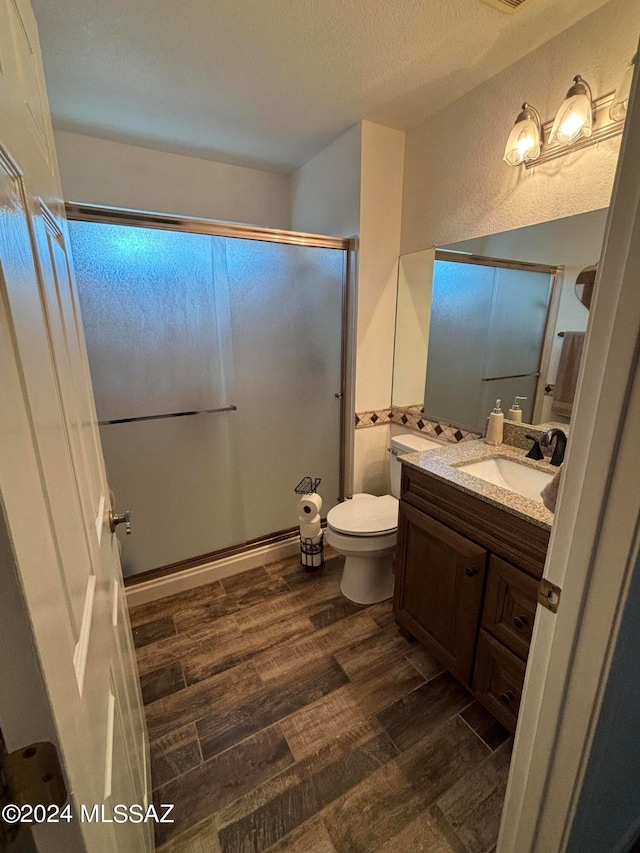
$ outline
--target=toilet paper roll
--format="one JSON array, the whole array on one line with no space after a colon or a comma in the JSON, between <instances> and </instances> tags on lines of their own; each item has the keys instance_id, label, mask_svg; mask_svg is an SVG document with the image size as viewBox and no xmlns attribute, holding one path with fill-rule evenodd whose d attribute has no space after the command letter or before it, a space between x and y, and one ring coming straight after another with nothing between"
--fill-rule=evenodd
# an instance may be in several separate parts
<instances>
[{"instance_id":1,"label":"toilet paper roll","mask_svg":"<svg viewBox=\"0 0 640 853\"><path fill-rule=\"evenodd\" d=\"M312 493L302 497L299 502L299 516L313 518L315 515L320 513L322 506L322 498L316 493Z\"/></svg>"},{"instance_id":2,"label":"toilet paper roll","mask_svg":"<svg viewBox=\"0 0 640 853\"><path fill-rule=\"evenodd\" d=\"M311 523L321 518L319 513L313 516L310 514L299 514L299 523Z\"/></svg>"},{"instance_id":3,"label":"toilet paper roll","mask_svg":"<svg viewBox=\"0 0 640 853\"><path fill-rule=\"evenodd\" d=\"M314 518L309 521L303 520L300 521L300 538L305 539L309 538L313 539L319 535L321 530L321 521L320 516L318 513Z\"/></svg>"}]
</instances>

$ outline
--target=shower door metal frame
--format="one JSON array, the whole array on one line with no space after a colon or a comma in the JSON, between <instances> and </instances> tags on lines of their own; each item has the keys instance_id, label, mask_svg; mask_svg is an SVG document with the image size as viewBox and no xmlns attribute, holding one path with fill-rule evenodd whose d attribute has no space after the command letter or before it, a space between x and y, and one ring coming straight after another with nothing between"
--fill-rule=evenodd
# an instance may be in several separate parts
<instances>
[{"instance_id":1,"label":"shower door metal frame","mask_svg":"<svg viewBox=\"0 0 640 853\"><path fill-rule=\"evenodd\" d=\"M343 250L342 316L340 386L335 395L340 404L339 485L339 500L343 500L346 492L350 492L350 475L346 465L347 456L351 459L352 453L348 451L353 441L353 418L348 418L347 406L351 398L347 379L353 363L353 339L351 318L354 308L353 282L358 240L354 238L342 238L308 233L235 224L205 219L70 202L65 204L67 220L147 228L312 247ZM283 541L292 536L299 528L291 527L257 539L246 541L235 546L191 558L124 578L125 586L130 586L182 570L189 569L244 552L253 548ZM166 414L160 417L190 416L204 413L196 411ZM235 410L235 405L207 412Z\"/></svg>"},{"instance_id":2,"label":"shower door metal frame","mask_svg":"<svg viewBox=\"0 0 640 853\"><path fill-rule=\"evenodd\" d=\"M67 202L65 206L67 219L108 224L115 224L185 232L296 245L347 250L350 244L350 239L308 233L230 223L193 217L179 216L72 202Z\"/></svg>"}]
</instances>

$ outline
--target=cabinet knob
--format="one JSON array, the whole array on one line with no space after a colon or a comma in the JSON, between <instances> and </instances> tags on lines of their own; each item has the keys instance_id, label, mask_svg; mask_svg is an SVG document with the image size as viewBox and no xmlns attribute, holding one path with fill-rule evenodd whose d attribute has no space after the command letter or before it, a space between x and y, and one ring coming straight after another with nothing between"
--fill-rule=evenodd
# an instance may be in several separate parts
<instances>
[{"instance_id":1,"label":"cabinet knob","mask_svg":"<svg viewBox=\"0 0 640 853\"><path fill-rule=\"evenodd\" d=\"M502 702L506 705L508 705L512 702L514 698L514 694L510 691L506 691L505 693L501 694L500 698Z\"/></svg>"},{"instance_id":2,"label":"cabinet knob","mask_svg":"<svg viewBox=\"0 0 640 853\"><path fill-rule=\"evenodd\" d=\"M473 577L477 575L479 571L477 567L473 566L470 566L466 568L466 575L469 577Z\"/></svg>"},{"instance_id":3,"label":"cabinet knob","mask_svg":"<svg viewBox=\"0 0 640 853\"><path fill-rule=\"evenodd\" d=\"M528 618L525 616L517 616L513 618L513 622L516 628L521 629L525 627L528 623Z\"/></svg>"}]
</instances>

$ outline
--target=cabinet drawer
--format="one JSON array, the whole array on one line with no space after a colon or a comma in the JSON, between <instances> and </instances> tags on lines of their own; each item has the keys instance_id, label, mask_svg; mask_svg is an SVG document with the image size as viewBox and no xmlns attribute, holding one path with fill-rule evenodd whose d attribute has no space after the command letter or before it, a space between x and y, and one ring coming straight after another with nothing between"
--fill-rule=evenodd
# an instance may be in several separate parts
<instances>
[{"instance_id":1,"label":"cabinet drawer","mask_svg":"<svg viewBox=\"0 0 640 853\"><path fill-rule=\"evenodd\" d=\"M515 731L526 667L525 663L485 631L481 629L478 642L473 686L476 696L499 721L511 732Z\"/></svg>"},{"instance_id":2,"label":"cabinet drawer","mask_svg":"<svg viewBox=\"0 0 640 853\"><path fill-rule=\"evenodd\" d=\"M482 626L497 639L524 660L527 658L537 606L538 582L514 566L492 555L490 559L482 622Z\"/></svg>"},{"instance_id":3,"label":"cabinet drawer","mask_svg":"<svg viewBox=\"0 0 640 853\"><path fill-rule=\"evenodd\" d=\"M452 529L494 553L520 566L528 573L538 578L542 577L550 532L531 522L511 514L504 509L493 505L477 496L465 492L453 485L403 464L402 479L402 499Z\"/></svg>"}]
</instances>

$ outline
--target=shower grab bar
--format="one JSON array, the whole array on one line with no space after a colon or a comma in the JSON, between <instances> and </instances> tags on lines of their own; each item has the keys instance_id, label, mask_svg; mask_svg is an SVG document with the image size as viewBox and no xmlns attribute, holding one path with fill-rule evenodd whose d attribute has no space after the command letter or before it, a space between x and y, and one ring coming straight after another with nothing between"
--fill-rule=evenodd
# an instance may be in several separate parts
<instances>
[{"instance_id":1,"label":"shower grab bar","mask_svg":"<svg viewBox=\"0 0 640 853\"><path fill-rule=\"evenodd\" d=\"M228 405L230 406L201 410L195 410L154 415L133 417L99 421L97 425L101 426L163 419L208 414L231 411L237 411L237 405Z\"/></svg>"}]
</instances>

